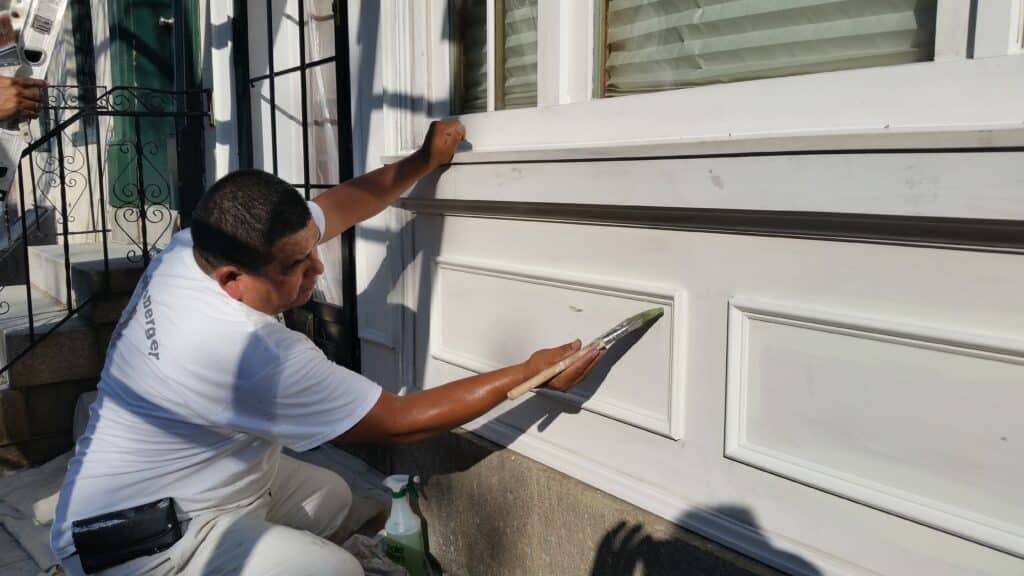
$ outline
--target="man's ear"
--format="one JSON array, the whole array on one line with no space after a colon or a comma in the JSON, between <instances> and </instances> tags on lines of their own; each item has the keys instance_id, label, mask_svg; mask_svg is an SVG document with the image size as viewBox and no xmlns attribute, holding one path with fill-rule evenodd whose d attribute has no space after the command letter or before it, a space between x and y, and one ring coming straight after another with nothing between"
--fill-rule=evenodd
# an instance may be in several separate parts
<instances>
[{"instance_id":1,"label":"man's ear","mask_svg":"<svg viewBox=\"0 0 1024 576\"><path fill-rule=\"evenodd\" d=\"M216 268L213 273L213 276L223 290L233 299L240 301L242 300L242 288L241 284L244 273L238 267L229 265L225 265Z\"/></svg>"}]
</instances>

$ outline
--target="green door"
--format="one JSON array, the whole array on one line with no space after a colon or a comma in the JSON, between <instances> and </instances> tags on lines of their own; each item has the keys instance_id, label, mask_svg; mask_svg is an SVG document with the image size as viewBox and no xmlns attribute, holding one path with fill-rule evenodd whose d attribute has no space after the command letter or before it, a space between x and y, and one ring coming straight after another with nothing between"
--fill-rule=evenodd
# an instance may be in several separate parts
<instances>
[{"instance_id":1,"label":"green door","mask_svg":"<svg viewBox=\"0 0 1024 576\"><path fill-rule=\"evenodd\" d=\"M169 92L175 89L174 5L172 0L108 0L111 67L113 85L127 90L115 92L108 103L115 111L132 113L173 112L177 102ZM162 204L176 210L178 206L176 175L177 167L174 162L176 121L173 117L126 117L120 116L113 119L113 136L108 144L109 196L111 205L116 208L139 206L141 193L146 205ZM141 144L142 191L139 185L139 157L135 151ZM190 5L189 17L196 17L196 9ZM148 90L167 90L168 94L153 93ZM196 0L185 0L188 5L196 4Z\"/></svg>"}]
</instances>

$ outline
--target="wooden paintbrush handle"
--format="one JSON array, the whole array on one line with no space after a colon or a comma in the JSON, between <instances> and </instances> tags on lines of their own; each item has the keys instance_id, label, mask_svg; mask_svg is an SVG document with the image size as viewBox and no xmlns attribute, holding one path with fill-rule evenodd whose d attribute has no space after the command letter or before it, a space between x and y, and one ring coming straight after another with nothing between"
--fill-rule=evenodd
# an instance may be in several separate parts
<instances>
[{"instance_id":1,"label":"wooden paintbrush handle","mask_svg":"<svg viewBox=\"0 0 1024 576\"><path fill-rule=\"evenodd\" d=\"M570 356L543 370L531 378L509 391L507 395L508 399L513 400L544 383L566 369L578 360L598 346L598 342L595 341L588 344Z\"/></svg>"}]
</instances>

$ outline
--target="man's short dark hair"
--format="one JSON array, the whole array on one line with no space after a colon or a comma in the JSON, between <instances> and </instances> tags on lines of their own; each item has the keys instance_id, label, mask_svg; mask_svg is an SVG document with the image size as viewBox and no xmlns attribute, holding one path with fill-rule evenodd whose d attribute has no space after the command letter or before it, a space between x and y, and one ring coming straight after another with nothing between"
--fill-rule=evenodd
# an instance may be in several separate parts
<instances>
[{"instance_id":1,"label":"man's short dark hair","mask_svg":"<svg viewBox=\"0 0 1024 576\"><path fill-rule=\"evenodd\" d=\"M249 273L256 273L274 261L273 248L276 242L305 228L311 219L311 214L304 200L294 187L274 175L258 170L245 170L232 173L218 180L203 196L193 212L192 231L195 252L206 268L234 265Z\"/></svg>"}]
</instances>

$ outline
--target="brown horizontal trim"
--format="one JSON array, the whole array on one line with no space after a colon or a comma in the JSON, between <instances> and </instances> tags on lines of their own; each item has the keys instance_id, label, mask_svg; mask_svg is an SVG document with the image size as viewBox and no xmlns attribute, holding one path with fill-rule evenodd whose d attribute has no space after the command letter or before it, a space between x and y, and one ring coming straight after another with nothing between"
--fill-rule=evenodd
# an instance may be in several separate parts
<instances>
[{"instance_id":1,"label":"brown horizontal trim","mask_svg":"<svg viewBox=\"0 0 1024 576\"><path fill-rule=\"evenodd\" d=\"M816 212L745 210L523 202L426 199L406 198L397 202L400 207L417 213L486 218L525 220L715 233L799 238L1014 253L1024 253L1024 220L970 219Z\"/></svg>"}]
</instances>

